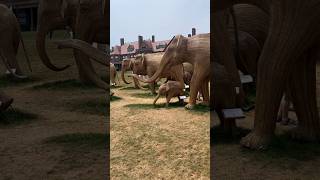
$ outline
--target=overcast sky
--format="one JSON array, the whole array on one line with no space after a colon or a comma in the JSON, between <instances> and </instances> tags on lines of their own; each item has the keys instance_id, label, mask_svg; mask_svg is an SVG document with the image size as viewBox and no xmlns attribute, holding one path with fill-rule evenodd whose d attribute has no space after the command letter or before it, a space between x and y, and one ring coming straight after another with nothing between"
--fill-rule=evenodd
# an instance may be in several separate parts
<instances>
[{"instance_id":1,"label":"overcast sky","mask_svg":"<svg viewBox=\"0 0 320 180\"><path fill-rule=\"evenodd\" d=\"M125 38L125 42L137 41L138 35L142 35L146 39L151 39L151 35L155 35L156 40L166 40L171 39L171 37L177 34L181 34L187 36L187 34L191 34L191 30L194 26L197 30L197 34L210 32L210 0L136 0L111 0L111 13L110 26L111 46L118 45L120 44L120 38Z\"/></svg>"}]
</instances>

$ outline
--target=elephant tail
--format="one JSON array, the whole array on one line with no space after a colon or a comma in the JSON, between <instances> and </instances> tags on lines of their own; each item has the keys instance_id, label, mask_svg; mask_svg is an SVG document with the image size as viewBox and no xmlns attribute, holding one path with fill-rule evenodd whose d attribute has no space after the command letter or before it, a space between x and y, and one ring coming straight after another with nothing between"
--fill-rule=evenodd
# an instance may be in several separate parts
<instances>
[{"instance_id":1,"label":"elephant tail","mask_svg":"<svg viewBox=\"0 0 320 180\"><path fill-rule=\"evenodd\" d=\"M28 53L26 49L24 41L22 35L21 30L20 32L20 39L22 46L22 47L24 51L25 56L28 66L28 67L30 71L31 73L32 71L31 62L30 61Z\"/></svg>"}]
</instances>

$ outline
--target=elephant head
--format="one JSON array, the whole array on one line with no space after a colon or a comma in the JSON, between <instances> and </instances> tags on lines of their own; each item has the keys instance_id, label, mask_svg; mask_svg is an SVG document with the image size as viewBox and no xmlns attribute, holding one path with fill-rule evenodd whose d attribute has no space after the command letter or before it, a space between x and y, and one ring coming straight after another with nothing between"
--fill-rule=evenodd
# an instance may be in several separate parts
<instances>
[{"instance_id":1,"label":"elephant head","mask_svg":"<svg viewBox=\"0 0 320 180\"><path fill-rule=\"evenodd\" d=\"M46 50L46 35L50 32L57 30L66 29L67 26L71 27L74 31L76 13L76 9L77 0L41 0L39 1L38 18L39 16L38 23L38 27L36 37L36 44L37 50L42 61L48 68L54 71L61 71L71 66L67 65L63 67L58 67L52 64Z\"/></svg>"},{"instance_id":2,"label":"elephant head","mask_svg":"<svg viewBox=\"0 0 320 180\"><path fill-rule=\"evenodd\" d=\"M146 63L145 56L144 54L140 54L138 55L133 59L132 64L132 69L134 74L136 74L145 75L146 73Z\"/></svg>"},{"instance_id":3,"label":"elephant head","mask_svg":"<svg viewBox=\"0 0 320 180\"><path fill-rule=\"evenodd\" d=\"M79 0L78 4L77 5L77 16L75 28L76 36L77 39L83 40L89 43L95 42L103 44L105 44L109 42L108 36L109 32L109 25L107 22L106 15L105 17L107 11L104 9L108 9L109 3L106 3L105 0Z\"/></svg>"}]
</instances>

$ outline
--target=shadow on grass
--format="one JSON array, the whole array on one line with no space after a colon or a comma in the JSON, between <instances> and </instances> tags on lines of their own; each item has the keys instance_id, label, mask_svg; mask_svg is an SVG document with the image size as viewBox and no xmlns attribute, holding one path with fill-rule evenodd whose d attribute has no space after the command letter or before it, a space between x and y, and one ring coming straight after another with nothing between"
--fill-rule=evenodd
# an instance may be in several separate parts
<instances>
[{"instance_id":1,"label":"shadow on grass","mask_svg":"<svg viewBox=\"0 0 320 180\"><path fill-rule=\"evenodd\" d=\"M180 108L184 108L184 107L187 103L180 104L182 103L178 102L173 102L175 103L170 103L168 107L165 106L165 103L161 104L158 104L154 105L150 103L151 104L130 104L123 106L133 109L169 109ZM195 109L189 110L188 111L188 112L193 113L205 113L210 112L210 108L207 106L202 105L198 105L193 108Z\"/></svg>"},{"instance_id":2,"label":"shadow on grass","mask_svg":"<svg viewBox=\"0 0 320 180\"><path fill-rule=\"evenodd\" d=\"M119 89L124 87L121 85L117 85L115 86L110 86L111 89Z\"/></svg>"},{"instance_id":3,"label":"shadow on grass","mask_svg":"<svg viewBox=\"0 0 320 180\"><path fill-rule=\"evenodd\" d=\"M54 82L44 83L40 85L33 86L33 89L38 90L44 89L47 90L66 90L83 89L96 89L96 86L92 84L84 84L78 80L73 79L69 79L69 80L58 81Z\"/></svg>"},{"instance_id":4,"label":"shadow on grass","mask_svg":"<svg viewBox=\"0 0 320 180\"><path fill-rule=\"evenodd\" d=\"M111 95L110 102L118 101L122 99L121 97L115 96L113 95L112 97Z\"/></svg>"},{"instance_id":5,"label":"shadow on grass","mask_svg":"<svg viewBox=\"0 0 320 180\"><path fill-rule=\"evenodd\" d=\"M0 113L0 127L3 126L11 126L23 124L28 123L38 118L39 117L35 114L24 112L18 109L10 109L4 112Z\"/></svg>"},{"instance_id":6,"label":"shadow on grass","mask_svg":"<svg viewBox=\"0 0 320 180\"><path fill-rule=\"evenodd\" d=\"M215 127L210 129L210 145L218 151L224 151L223 149L227 148L227 144L232 145L238 145L240 149L242 156L247 158L251 158L258 161L264 161L268 164L272 164L280 166L290 166L287 168L293 169L297 168L298 161L305 161L312 160L317 157L320 157L320 143L302 142L298 142L291 139L288 133L276 136L272 140L270 144L267 149L261 151L244 148L240 146L240 142L241 138L247 135L252 130L240 128L237 128L234 137L224 133L220 126ZM217 145L220 147L213 147ZM279 165L281 163L284 165Z\"/></svg>"},{"instance_id":7,"label":"shadow on grass","mask_svg":"<svg viewBox=\"0 0 320 180\"><path fill-rule=\"evenodd\" d=\"M72 105L72 110L75 111L79 111L85 113L92 114L97 115L95 114L107 116L107 113L109 113L107 110L107 102L104 100L96 99L98 100L80 101L79 101Z\"/></svg>"},{"instance_id":8,"label":"shadow on grass","mask_svg":"<svg viewBox=\"0 0 320 180\"><path fill-rule=\"evenodd\" d=\"M77 148L101 149L105 149L109 143L110 139L108 134L96 133L75 133L73 134L66 134L64 135L51 137L45 140L44 142L50 144L57 144L62 145L66 147Z\"/></svg>"},{"instance_id":9,"label":"shadow on grass","mask_svg":"<svg viewBox=\"0 0 320 180\"><path fill-rule=\"evenodd\" d=\"M146 93L135 93L131 94L132 97L143 98L154 98L157 96L155 95L150 92Z\"/></svg>"},{"instance_id":10,"label":"shadow on grass","mask_svg":"<svg viewBox=\"0 0 320 180\"><path fill-rule=\"evenodd\" d=\"M126 87L121 88L118 90L140 90L132 86L128 86Z\"/></svg>"},{"instance_id":11,"label":"shadow on grass","mask_svg":"<svg viewBox=\"0 0 320 180\"><path fill-rule=\"evenodd\" d=\"M228 134L230 133L225 132L225 130L218 125L210 129L210 145L221 144L228 144L239 143L240 139L249 133L251 130L238 127L237 128L233 130L233 134Z\"/></svg>"},{"instance_id":12,"label":"shadow on grass","mask_svg":"<svg viewBox=\"0 0 320 180\"><path fill-rule=\"evenodd\" d=\"M22 85L24 84L36 82L38 80L40 79L38 79L29 77L25 79L19 79L11 76L3 75L5 76L0 76L0 81L1 87L6 87L11 86Z\"/></svg>"},{"instance_id":13,"label":"shadow on grass","mask_svg":"<svg viewBox=\"0 0 320 180\"><path fill-rule=\"evenodd\" d=\"M174 102L176 103L170 103L168 108L167 106L166 108L165 104L159 104L153 105L152 103L148 104L130 104L123 106L126 107L133 109L162 109L160 108L169 109L177 108L181 108L185 107L178 102Z\"/></svg>"},{"instance_id":14,"label":"shadow on grass","mask_svg":"<svg viewBox=\"0 0 320 180\"><path fill-rule=\"evenodd\" d=\"M253 156L259 160L268 160L272 159L278 161L276 160L282 159L283 160L288 159L301 161L305 161L312 160L316 157L320 157L320 145L319 143L303 142L299 142L295 141L290 138L289 134L286 134L274 137L269 146L266 150L262 151L254 151L247 149L244 148L242 151L245 155L249 155Z\"/></svg>"}]
</instances>

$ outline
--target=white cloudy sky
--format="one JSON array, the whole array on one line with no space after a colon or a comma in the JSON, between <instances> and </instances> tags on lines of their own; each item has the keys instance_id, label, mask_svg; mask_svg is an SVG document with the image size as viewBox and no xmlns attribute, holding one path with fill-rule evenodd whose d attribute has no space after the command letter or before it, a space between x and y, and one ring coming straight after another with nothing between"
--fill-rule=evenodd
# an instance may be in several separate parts
<instances>
[{"instance_id":1,"label":"white cloudy sky","mask_svg":"<svg viewBox=\"0 0 320 180\"><path fill-rule=\"evenodd\" d=\"M197 34L210 32L210 0L111 0L110 3L111 14L110 25L111 46L120 44L120 38L124 37L126 42L137 41L138 35L142 35L146 39L151 39L151 35L155 35L156 40L166 40L177 34L187 35L191 33L192 26L197 29Z\"/></svg>"}]
</instances>

